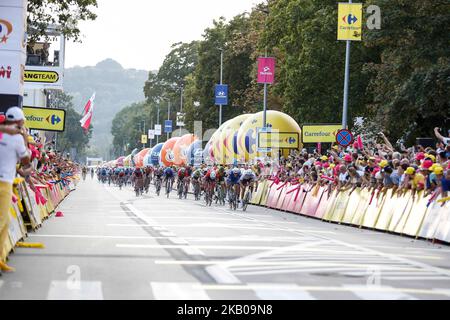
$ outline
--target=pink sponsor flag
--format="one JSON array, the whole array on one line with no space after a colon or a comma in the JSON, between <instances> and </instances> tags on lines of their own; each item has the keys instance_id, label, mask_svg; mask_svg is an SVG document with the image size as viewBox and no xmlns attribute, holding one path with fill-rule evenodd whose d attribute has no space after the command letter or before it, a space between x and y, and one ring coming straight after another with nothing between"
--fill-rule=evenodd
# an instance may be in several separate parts
<instances>
[{"instance_id":1,"label":"pink sponsor flag","mask_svg":"<svg viewBox=\"0 0 450 320\"><path fill-rule=\"evenodd\" d=\"M262 57L258 58L258 83L270 84L274 84L275 74L275 58L271 57Z\"/></svg>"}]
</instances>

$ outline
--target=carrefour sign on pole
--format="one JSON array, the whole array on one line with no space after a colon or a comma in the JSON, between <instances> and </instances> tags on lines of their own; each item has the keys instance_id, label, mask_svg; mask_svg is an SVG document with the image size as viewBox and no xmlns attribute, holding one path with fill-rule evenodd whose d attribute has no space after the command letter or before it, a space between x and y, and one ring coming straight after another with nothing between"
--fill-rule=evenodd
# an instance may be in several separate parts
<instances>
[{"instance_id":1,"label":"carrefour sign on pole","mask_svg":"<svg viewBox=\"0 0 450 320\"><path fill-rule=\"evenodd\" d=\"M362 3L338 3L338 31L337 36L338 40L362 41Z\"/></svg>"},{"instance_id":2,"label":"carrefour sign on pole","mask_svg":"<svg viewBox=\"0 0 450 320\"><path fill-rule=\"evenodd\" d=\"M228 85L216 85L215 88L215 105L228 105Z\"/></svg>"}]
</instances>

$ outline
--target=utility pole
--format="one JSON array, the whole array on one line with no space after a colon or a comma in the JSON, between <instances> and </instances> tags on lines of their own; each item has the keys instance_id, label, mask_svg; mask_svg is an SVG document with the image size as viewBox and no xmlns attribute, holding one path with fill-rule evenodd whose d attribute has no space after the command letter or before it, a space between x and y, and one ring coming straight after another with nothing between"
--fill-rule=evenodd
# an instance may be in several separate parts
<instances>
[{"instance_id":1,"label":"utility pole","mask_svg":"<svg viewBox=\"0 0 450 320\"><path fill-rule=\"evenodd\" d=\"M160 125L160 106L158 102L157 118L157 124ZM159 135L156 135L156 140L157 138L156 144L159 144Z\"/></svg>"},{"instance_id":2,"label":"utility pole","mask_svg":"<svg viewBox=\"0 0 450 320\"><path fill-rule=\"evenodd\" d=\"M168 105L168 116L167 120L170 120L170 113L171 103L169 100ZM169 133L167 133L167 140L169 140Z\"/></svg>"},{"instance_id":3,"label":"utility pole","mask_svg":"<svg viewBox=\"0 0 450 320\"><path fill-rule=\"evenodd\" d=\"M263 119L263 128L266 128L267 126L267 83L264 83L264 99L263 106L264 104ZM267 59L267 47L265 50L265 56Z\"/></svg>"},{"instance_id":4,"label":"utility pole","mask_svg":"<svg viewBox=\"0 0 450 320\"><path fill-rule=\"evenodd\" d=\"M221 51L220 64L220 85L224 84L223 83L223 48L221 48L220 51ZM219 128L222 124L222 105L219 105Z\"/></svg>"},{"instance_id":5,"label":"utility pole","mask_svg":"<svg viewBox=\"0 0 450 320\"><path fill-rule=\"evenodd\" d=\"M183 111L183 86L181 86L181 92L180 107L180 118ZM179 132L180 132L179 134L181 138L182 128L180 124L179 128Z\"/></svg>"},{"instance_id":6,"label":"utility pole","mask_svg":"<svg viewBox=\"0 0 450 320\"><path fill-rule=\"evenodd\" d=\"M342 125L343 129L347 129L348 106L349 81L349 77L350 69L349 71L350 63L350 58L351 42L350 40L346 40L346 47L345 68L345 72L344 87L343 108L343 114ZM352 0L349 0L350 5L352 2Z\"/></svg>"}]
</instances>

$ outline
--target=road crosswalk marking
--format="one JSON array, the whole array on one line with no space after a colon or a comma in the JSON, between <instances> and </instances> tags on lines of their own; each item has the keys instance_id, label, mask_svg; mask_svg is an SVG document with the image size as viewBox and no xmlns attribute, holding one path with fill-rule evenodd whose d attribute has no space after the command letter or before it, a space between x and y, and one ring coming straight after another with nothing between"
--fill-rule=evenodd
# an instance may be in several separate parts
<instances>
[{"instance_id":1,"label":"road crosswalk marking","mask_svg":"<svg viewBox=\"0 0 450 320\"><path fill-rule=\"evenodd\" d=\"M81 281L74 283L66 281L51 281L48 293L47 300L103 300L102 282L97 281Z\"/></svg>"},{"instance_id":2,"label":"road crosswalk marking","mask_svg":"<svg viewBox=\"0 0 450 320\"><path fill-rule=\"evenodd\" d=\"M195 288L194 283L185 283L163 282L149 282L152 289L154 298L156 300L210 300L209 296L206 293L203 289L199 288Z\"/></svg>"}]
</instances>

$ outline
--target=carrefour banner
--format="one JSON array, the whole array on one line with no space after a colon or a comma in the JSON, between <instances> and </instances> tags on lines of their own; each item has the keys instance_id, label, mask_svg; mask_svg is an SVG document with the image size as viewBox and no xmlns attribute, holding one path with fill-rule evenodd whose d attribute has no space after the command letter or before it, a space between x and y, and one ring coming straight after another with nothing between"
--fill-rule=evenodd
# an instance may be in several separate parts
<instances>
[{"instance_id":1,"label":"carrefour banner","mask_svg":"<svg viewBox=\"0 0 450 320\"><path fill-rule=\"evenodd\" d=\"M338 40L361 41L362 35L362 3L339 3L338 8L338 29L337 36Z\"/></svg>"},{"instance_id":2,"label":"carrefour banner","mask_svg":"<svg viewBox=\"0 0 450 320\"><path fill-rule=\"evenodd\" d=\"M342 129L342 124L333 124L329 125L304 125L302 129L302 143L336 143L336 135L338 131Z\"/></svg>"},{"instance_id":3,"label":"carrefour banner","mask_svg":"<svg viewBox=\"0 0 450 320\"><path fill-rule=\"evenodd\" d=\"M279 132L275 131L271 132L266 132L258 132L258 148L267 149L298 149L300 144L299 143L300 138L298 132Z\"/></svg>"},{"instance_id":4,"label":"carrefour banner","mask_svg":"<svg viewBox=\"0 0 450 320\"><path fill-rule=\"evenodd\" d=\"M25 116L26 120L25 125L30 129L40 130L47 131L52 131L63 132L65 129L65 110L61 109L42 108L32 107L24 107L23 109Z\"/></svg>"}]
</instances>

